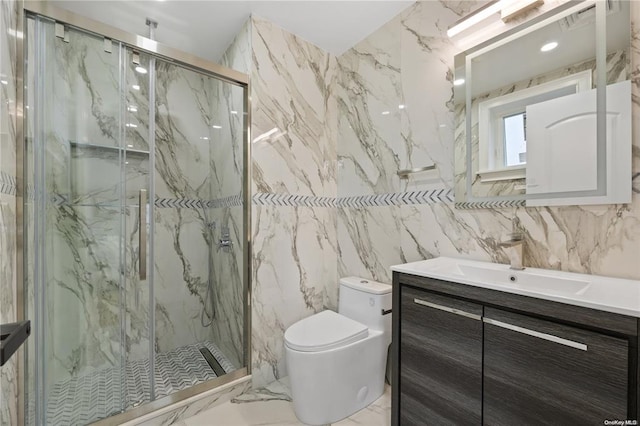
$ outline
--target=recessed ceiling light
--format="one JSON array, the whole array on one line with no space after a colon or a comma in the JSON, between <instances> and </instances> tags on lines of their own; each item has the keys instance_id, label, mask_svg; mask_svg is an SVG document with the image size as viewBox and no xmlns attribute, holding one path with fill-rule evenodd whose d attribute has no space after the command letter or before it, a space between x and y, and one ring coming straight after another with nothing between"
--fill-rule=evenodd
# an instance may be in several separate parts
<instances>
[{"instance_id":1,"label":"recessed ceiling light","mask_svg":"<svg viewBox=\"0 0 640 426\"><path fill-rule=\"evenodd\" d=\"M453 84L455 85L453 86L459 86L464 84L465 83L465 79L464 78L461 78L454 80Z\"/></svg>"},{"instance_id":2,"label":"recessed ceiling light","mask_svg":"<svg viewBox=\"0 0 640 426\"><path fill-rule=\"evenodd\" d=\"M135 69L135 71L141 74L146 74L148 72L147 69L140 66L137 66Z\"/></svg>"},{"instance_id":3,"label":"recessed ceiling light","mask_svg":"<svg viewBox=\"0 0 640 426\"><path fill-rule=\"evenodd\" d=\"M217 129L221 129L222 127L218 125L213 125L212 128Z\"/></svg>"},{"instance_id":4,"label":"recessed ceiling light","mask_svg":"<svg viewBox=\"0 0 640 426\"><path fill-rule=\"evenodd\" d=\"M397 107L400 109L404 109L405 107L405 105L403 104L401 104Z\"/></svg>"},{"instance_id":5,"label":"recessed ceiling light","mask_svg":"<svg viewBox=\"0 0 640 426\"><path fill-rule=\"evenodd\" d=\"M553 41L543 45L540 49L541 52L548 52L558 47L558 42Z\"/></svg>"},{"instance_id":6,"label":"recessed ceiling light","mask_svg":"<svg viewBox=\"0 0 640 426\"><path fill-rule=\"evenodd\" d=\"M384 111L383 110L382 115L388 115L391 113L388 111Z\"/></svg>"},{"instance_id":7,"label":"recessed ceiling light","mask_svg":"<svg viewBox=\"0 0 640 426\"><path fill-rule=\"evenodd\" d=\"M132 89L135 90L140 90L140 86L138 85L132 85Z\"/></svg>"}]
</instances>

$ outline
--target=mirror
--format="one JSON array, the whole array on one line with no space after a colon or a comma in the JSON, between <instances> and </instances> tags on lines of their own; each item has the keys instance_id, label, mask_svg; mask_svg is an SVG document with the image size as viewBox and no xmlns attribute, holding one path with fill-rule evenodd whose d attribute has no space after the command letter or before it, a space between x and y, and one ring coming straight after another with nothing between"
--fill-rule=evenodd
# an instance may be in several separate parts
<instances>
[{"instance_id":1,"label":"mirror","mask_svg":"<svg viewBox=\"0 0 640 426\"><path fill-rule=\"evenodd\" d=\"M631 47L630 2L626 0L569 2L462 53L455 57L454 101L456 118L455 173L455 196L458 206L526 205L531 206L583 204L627 203L631 201Z\"/></svg>"}]
</instances>

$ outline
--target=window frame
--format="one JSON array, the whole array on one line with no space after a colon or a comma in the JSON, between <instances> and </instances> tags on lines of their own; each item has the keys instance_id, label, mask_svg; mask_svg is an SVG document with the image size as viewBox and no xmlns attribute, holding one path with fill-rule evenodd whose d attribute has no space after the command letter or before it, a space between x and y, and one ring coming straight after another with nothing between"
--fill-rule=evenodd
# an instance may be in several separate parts
<instances>
[{"instance_id":1,"label":"window frame","mask_svg":"<svg viewBox=\"0 0 640 426\"><path fill-rule=\"evenodd\" d=\"M525 112L528 105L583 91L592 89L592 70L590 69L511 93L484 101L478 104L478 150L479 166L476 173L482 182L522 179L526 178L526 163L512 166L505 166L504 117Z\"/></svg>"}]
</instances>

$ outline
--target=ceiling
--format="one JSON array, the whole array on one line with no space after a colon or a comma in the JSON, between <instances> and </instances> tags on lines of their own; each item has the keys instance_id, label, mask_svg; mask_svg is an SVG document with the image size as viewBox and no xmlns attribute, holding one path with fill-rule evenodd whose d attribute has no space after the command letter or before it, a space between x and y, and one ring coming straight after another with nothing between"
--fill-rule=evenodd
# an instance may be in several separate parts
<instances>
[{"instance_id":1,"label":"ceiling","mask_svg":"<svg viewBox=\"0 0 640 426\"><path fill-rule=\"evenodd\" d=\"M148 36L148 27L144 24L147 17L157 21L156 40L162 43L213 61L218 61L235 36L252 13L270 21L333 54L340 55L379 28L416 1L389 0L385 1L343 1L335 0L313 1L204 1L182 0L129 1L119 0L77 0L67 1L49 0L52 4L132 33Z\"/></svg>"}]
</instances>

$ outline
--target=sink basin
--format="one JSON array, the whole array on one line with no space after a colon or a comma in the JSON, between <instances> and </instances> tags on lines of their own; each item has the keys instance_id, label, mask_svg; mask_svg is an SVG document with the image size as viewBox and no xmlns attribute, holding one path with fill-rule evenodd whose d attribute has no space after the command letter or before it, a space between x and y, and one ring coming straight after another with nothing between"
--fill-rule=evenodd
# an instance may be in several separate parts
<instances>
[{"instance_id":1,"label":"sink basin","mask_svg":"<svg viewBox=\"0 0 640 426\"><path fill-rule=\"evenodd\" d=\"M526 268L521 271L511 270L509 265L444 257L392 266L392 271L442 280L545 299L611 312L640 317L640 281L533 268Z\"/></svg>"},{"instance_id":2,"label":"sink basin","mask_svg":"<svg viewBox=\"0 0 640 426\"><path fill-rule=\"evenodd\" d=\"M586 291L590 285L588 281L537 274L526 270L520 271L511 270L507 265L495 265L499 268L491 267L459 264L458 267L462 275L471 280L476 280L533 291L552 292L559 294L572 294L579 295Z\"/></svg>"}]
</instances>

